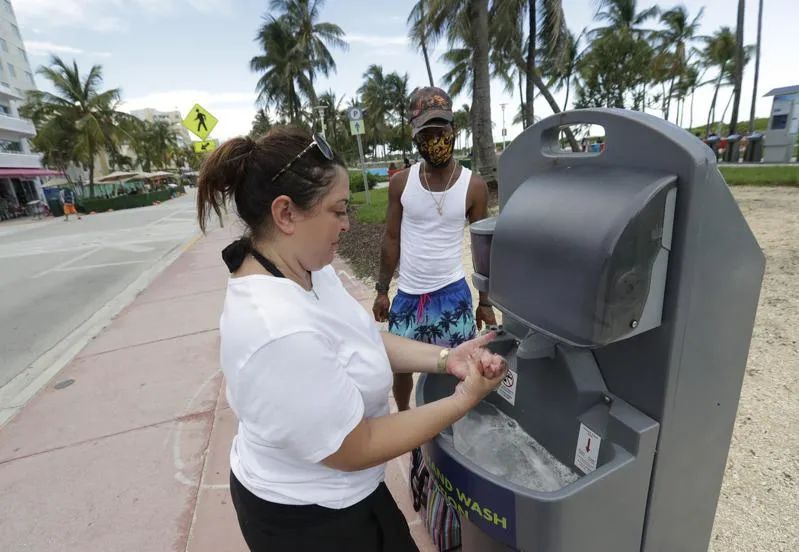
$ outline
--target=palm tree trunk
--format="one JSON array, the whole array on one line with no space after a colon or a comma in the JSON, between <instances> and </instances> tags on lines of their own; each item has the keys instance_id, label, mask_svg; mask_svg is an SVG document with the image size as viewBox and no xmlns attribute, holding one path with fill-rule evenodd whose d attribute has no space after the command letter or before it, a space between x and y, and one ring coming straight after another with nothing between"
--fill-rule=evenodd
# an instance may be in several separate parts
<instances>
[{"instance_id":1,"label":"palm tree trunk","mask_svg":"<svg viewBox=\"0 0 799 552\"><path fill-rule=\"evenodd\" d=\"M309 80L310 84L309 97L309 101L311 109L311 126L313 129L313 120L316 115L315 108L318 104L318 99L314 88L313 79L313 72L309 69Z\"/></svg>"},{"instance_id":2,"label":"palm tree trunk","mask_svg":"<svg viewBox=\"0 0 799 552\"><path fill-rule=\"evenodd\" d=\"M429 79L429 82L431 87L435 86L432 74L426 43L426 39L423 33L420 41L423 54ZM420 0L419 4L420 8L420 18L422 22L422 25L424 25L424 17L425 19L424 10L424 4L423 0Z\"/></svg>"},{"instance_id":3,"label":"palm tree trunk","mask_svg":"<svg viewBox=\"0 0 799 552\"><path fill-rule=\"evenodd\" d=\"M479 162L479 152L475 142L475 138L478 124L476 115L479 109L477 100L474 95L469 114L470 115L471 137L470 141L471 143L471 151L472 169L476 170Z\"/></svg>"},{"instance_id":4,"label":"palm tree trunk","mask_svg":"<svg viewBox=\"0 0 799 552\"><path fill-rule=\"evenodd\" d=\"M729 134L734 134L737 126L742 84L744 59L743 30L745 6L744 0L738 0L738 8L736 34L736 57L735 76L733 98L733 104L729 130Z\"/></svg>"},{"instance_id":5,"label":"palm tree trunk","mask_svg":"<svg viewBox=\"0 0 799 552\"><path fill-rule=\"evenodd\" d=\"M473 59L473 80L474 98L477 99L478 109L475 115L477 124L475 137L479 151L479 161L478 172L490 186L496 184L496 155L493 137L491 113L489 55L488 8L488 0L470 0L469 7L469 14L473 23L472 35L474 48Z\"/></svg>"},{"instance_id":6,"label":"palm tree trunk","mask_svg":"<svg viewBox=\"0 0 799 552\"><path fill-rule=\"evenodd\" d=\"M549 104L554 113L560 113L561 110L553 96L546 85L541 79L537 72L535 75L535 84L538 88L541 94ZM568 127L564 130L573 152L581 152L580 148L572 132Z\"/></svg>"},{"instance_id":7,"label":"palm tree trunk","mask_svg":"<svg viewBox=\"0 0 799 552\"><path fill-rule=\"evenodd\" d=\"M537 31L536 12L536 0L528 0L529 31L528 40L528 47L526 63L526 113L525 117L529 125L534 124L534 99L535 93L533 76L536 70L535 63Z\"/></svg>"},{"instance_id":8,"label":"palm tree trunk","mask_svg":"<svg viewBox=\"0 0 799 552\"><path fill-rule=\"evenodd\" d=\"M691 94L690 114L689 119L689 128L693 128L692 122L693 124L694 106L694 101L696 89L696 87L693 87Z\"/></svg>"},{"instance_id":9,"label":"palm tree trunk","mask_svg":"<svg viewBox=\"0 0 799 552\"><path fill-rule=\"evenodd\" d=\"M727 104L726 104L721 117L718 122L717 129L717 134L721 135L722 126L726 117L727 110L729 109L730 104L733 100L735 93L733 92L728 100ZM734 132L728 128L728 134L732 134Z\"/></svg>"},{"instance_id":10,"label":"palm tree trunk","mask_svg":"<svg viewBox=\"0 0 799 552\"><path fill-rule=\"evenodd\" d=\"M422 40L421 45L427 71L429 80L430 86L435 86L433 78L428 54L426 45L424 40Z\"/></svg>"},{"instance_id":11,"label":"palm tree trunk","mask_svg":"<svg viewBox=\"0 0 799 552\"><path fill-rule=\"evenodd\" d=\"M568 109L568 105L570 92L570 86L571 76L568 76L566 80L566 90L564 102L564 109Z\"/></svg>"},{"instance_id":12,"label":"palm tree trunk","mask_svg":"<svg viewBox=\"0 0 799 552\"><path fill-rule=\"evenodd\" d=\"M95 196L94 191L94 182L95 160L95 148L90 138L89 143L89 195L92 200Z\"/></svg>"},{"instance_id":13,"label":"palm tree trunk","mask_svg":"<svg viewBox=\"0 0 799 552\"><path fill-rule=\"evenodd\" d=\"M669 121L669 117L671 106L671 101L673 93L674 81L675 79L673 75L669 85L668 95L665 99L665 120Z\"/></svg>"},{"instance_id":14,"label":"palm tree trunk","mask_svg":"<svg viewBox=\"0 0 799 552\"><path fill-rule=\"evenodd\" d=\"M756 53L754 79L752 98L751 102L749 126L748 130L750 134L754 131L755 108L756 104L759 73L761 42L762 20L763 4L763 0L759 0L758 24Z\"/></svg>"},{"instance_id":15,"label":"palm tree trunk","mask_svg":"<svg viewBox=\"0 0 799 552\"><path fill-rule=\"evenodd\" d=\"M520 98L520 104L523 128L527 128L527 118L526 114L524 97L523 80L523 73L520 67L518 70L518 79Z\"/></svg>"},{"instance_id":16,"label":"palm tree trunk","mask_svg":"<svg viewBox=\"0 0 799 552\"><path fill-rule=\"evenodd\" d=\"M712 122L712 119L715 113L715 108L719 90L726 66L726 64L722 64L720 68L720 72L716 84L713 97L711 103L710 109L708 115L708 119L706 129L706 135L709 134Z\"/></svg>"},{"instance_id":17,"label":"palm tree trunk","mask_svg":"<svg viewBox=\"0 0 799 552\"><path fill-rule=\"evenodd\" d=\"M405 125L404 118L404 114L399 115L401 119L400 132L400 140L402 152L402 157L404 160L406 149L405 150L404 132Z\"/></svg>"}]
</instances>

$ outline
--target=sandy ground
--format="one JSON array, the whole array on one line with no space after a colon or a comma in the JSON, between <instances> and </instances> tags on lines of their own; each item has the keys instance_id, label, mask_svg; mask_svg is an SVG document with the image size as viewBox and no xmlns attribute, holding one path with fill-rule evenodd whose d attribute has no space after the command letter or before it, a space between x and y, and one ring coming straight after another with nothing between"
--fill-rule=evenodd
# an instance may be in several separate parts
<instances>
[{"instance_id":1,"label":"sandy ground","mask_svg":"<svg viewBox=\"0 0 799 552\"><path fill-rule=\"evenodd\" d=\"M715 552L740 551L799 551L799 389L799 240L799 188L734 188L734 195L766 255L766 271L734 433L715 523L711 550Z\"/></svg>"},{"instance_id":2,"label":"sandy ground","mask_svg":"<svg viewBox=\"0 0 799 552\"><path fill-rule=\"evenodd\" d=\"M799 188L759 188L734 188L733 192L767 259L766 271L742 394L710 548L711 552L799 552L799 399L799 254ZM466 231L463 262L466 273L471 275L472 267L469 235ZM391 289L391 297L396 292L396 278ZM475 302L478 294L473 290Z\"/></svg>"}]
</instances>

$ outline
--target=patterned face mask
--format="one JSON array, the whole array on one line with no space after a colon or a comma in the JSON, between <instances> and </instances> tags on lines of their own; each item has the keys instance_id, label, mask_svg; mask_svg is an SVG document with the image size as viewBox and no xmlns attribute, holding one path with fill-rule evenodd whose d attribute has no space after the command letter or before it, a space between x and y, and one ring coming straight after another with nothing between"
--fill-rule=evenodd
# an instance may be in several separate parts
<instances>
[{"instance_id":1,"label":"patterned face mask","mask_svg":"<svg viewBox=\"0 0 799 552\"><path fill-rule=\"evenodd\" d=\"M452 129L446 129L441 133L431 136L417 135L415 139L420 155L429 163L435 167L442 167L446 165L452 157L454 149L454 133Z\"/></svg>"}]
</instances>

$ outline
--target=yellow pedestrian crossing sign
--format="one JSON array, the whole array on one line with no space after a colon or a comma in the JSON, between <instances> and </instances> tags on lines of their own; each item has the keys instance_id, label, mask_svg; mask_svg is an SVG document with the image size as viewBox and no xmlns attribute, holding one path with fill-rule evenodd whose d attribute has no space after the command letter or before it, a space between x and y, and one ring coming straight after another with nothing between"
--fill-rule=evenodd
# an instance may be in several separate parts
<instances>
[{"instance_id":1,"label":"yellow pedestrian crossing sign","mask_svg":"<svg viewBox=\"0 0 799 552\"><path fill-rule=\"evenodd\" d=\"M356 135L360 135L365 134L364 124L362 119L357 120L351 120L350 122L351 134L355 136Z\"/></svg>"},{"instance_id":2,"label":"yellow pedestrian crossing sign","mask_svg":"<svg viewBox=\"0 0 799 552\"><path fill-rule=\"evenodd\" d=\"M212 114L198 104L195 104L182 122L183 126L203 140L206 139L216 125L218 121Z\"/></svg>"},{"instance_id":3,"label":"yellow pedestrian crossing sign","mask_svg":"<svg viewBox=\"0 0 799 552\"><path fill-rule=\"evenodd\" d=\"M217 148L217 140L207 140L203 141L195 141L191 143L193 143L194 151L197 153L205 153L213 151Z\"/></svg>"}]
</instances>

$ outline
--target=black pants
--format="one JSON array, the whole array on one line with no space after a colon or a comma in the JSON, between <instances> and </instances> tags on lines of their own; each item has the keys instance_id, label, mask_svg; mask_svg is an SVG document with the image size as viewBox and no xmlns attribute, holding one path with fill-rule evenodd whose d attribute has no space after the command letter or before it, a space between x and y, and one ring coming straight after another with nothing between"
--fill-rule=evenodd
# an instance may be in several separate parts
<instances>
[{"instance_id":1,"label":"black pants","mask_svg":"<svg viewBox=\"0 0 799 552\"><path fill-rule=\"evenodd\" d=\"M383 482L371 495L352 506L342 509L331 509L316 505L286 505L269 502L257 497L244 487L231 471L230 478L230 490L241 530L248 547L254 552L419 552L413 541L406 520Z\"/></svg>"}]
</instances>

